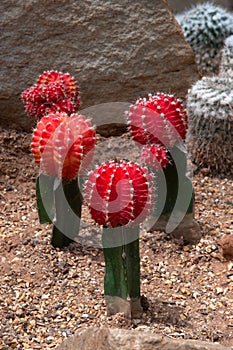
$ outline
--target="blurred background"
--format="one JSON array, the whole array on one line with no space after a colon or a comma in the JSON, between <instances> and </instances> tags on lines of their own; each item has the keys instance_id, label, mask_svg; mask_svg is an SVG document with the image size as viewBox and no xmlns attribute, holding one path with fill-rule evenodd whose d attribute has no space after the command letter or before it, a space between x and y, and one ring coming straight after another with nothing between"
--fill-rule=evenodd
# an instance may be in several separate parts
<instances>
[{"instance_id":1,"label":"blurred background","mask_svg":"<svg viewBox=\"0 0 233 350\"><path fill-rule=\"evenodd\" d=\"M206 2L206 0L168 0L168 2L175 14L189 9L194 5L201 3ZM219 5L233 11L233 0L211 0L213 1L209 1L213 4Z\"/></svg>"}]
</instances>

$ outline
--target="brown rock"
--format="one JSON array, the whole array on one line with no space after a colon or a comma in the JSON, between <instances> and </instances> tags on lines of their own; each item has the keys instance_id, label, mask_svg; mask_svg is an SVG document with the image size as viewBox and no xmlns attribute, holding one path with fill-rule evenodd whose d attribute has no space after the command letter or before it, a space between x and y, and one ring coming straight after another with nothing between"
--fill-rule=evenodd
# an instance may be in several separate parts
<instances>
[{"instance_id":1,"label":"brown rock","mask_svg":"<svg viewBox=\"0 0 233 350\"><path fill-rule=\"evenodd\" d=\"M30 1L20 0L16 2L12 0L2 0L0 5L2 30L1 35L1 50L0 55L1 69L0 78L1 82L0 93L0 123L7 126L30 130L32 123L26 115L20 96L22 91L35 83L39 75L45 70L55 69L64 72L68 71L79 82L81 93L82 108L106 102L132 102L140 96L144 96L149 92L161 91L175 93L177 97L184 98L189 87L199 78L191 48L185 41L184 37L165 0L161 1L155 1L152 6L149 0L143 2L132 0L127 1L127 6L122 5L122 1L118 0L113 2L104 0L88 1L62 0L53 1L39 0ZM122 123L122 116L113 120L109 119L107 124L116 123Z\"/></svg>"},{"instance_id":2,"label":"brown rock","mask_svg":"<svg viewBox=\"0 0 233 350\"><path fill-rule=\"evenodd\" d=\"M151 349L156 350L224 350L230 349L223 346L216 344L191 340L174 340L165 336L161 336L145 331L136 331L130 330L130 331L119 329L91 328L89 329L77 334L56 348L58 350L74 350L78 349L87 350L120 350L134 350L138 349L143 350L147 350Z\"/></svg>"},{"instance_id":3,"label":"brown rock","mask_svg":"<svg viewBox=\"0 0 233 350\"><path fill-rule=\"evenodd\" d=\"M233 234L229 234L229 235L224 236L222 240L219 243L220 246L222 251L222 255L226 258L233 258Z\"/></svg>"}]
</instances>

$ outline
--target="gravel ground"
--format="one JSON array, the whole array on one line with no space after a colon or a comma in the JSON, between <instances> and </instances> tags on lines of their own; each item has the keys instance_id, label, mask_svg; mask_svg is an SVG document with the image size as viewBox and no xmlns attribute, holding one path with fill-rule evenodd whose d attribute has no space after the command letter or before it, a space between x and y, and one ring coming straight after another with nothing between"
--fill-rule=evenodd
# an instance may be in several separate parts
<instances>
[{"instance_id":1,"label":"gravel ground","mask_svg":"<svg viewBox=\"0 0 233 350\"><path fill-rule=\"evenodd\" d=\"M30 154L29 147L31 135L0 129L1 134L0 145L0 205L1 209L0 220L0 349L48 349L53 348L76 331L92 326L102 326L132 329L147 330L177 338L197 339L220 343L233 348L233 262L222 257L218 244L222 237L233 232L233 181L226 178L221 179L208 177L203 173L195 174L193 179L196 195L196 219L201 225L203 236L200 242L193 247L171 239L163 233L143 233L140 244L141 254L141 290L147 301L147 309L140 320L129 321L120 315L107 318L103 293L104 261L101 249L86 246L78 242L63 250L53 249L50 244L51 230L50 225L39 225L35 201L35 181L38 171ZM110 139L99 146L101 150L98 159L113 153L118 156L123 149L131 160L135 149L126 136L120 138L119 146L113 147L114 140ZM84 206L83 235L98 239L99 229L90 219Z\"/></svg>"}]
</instances>

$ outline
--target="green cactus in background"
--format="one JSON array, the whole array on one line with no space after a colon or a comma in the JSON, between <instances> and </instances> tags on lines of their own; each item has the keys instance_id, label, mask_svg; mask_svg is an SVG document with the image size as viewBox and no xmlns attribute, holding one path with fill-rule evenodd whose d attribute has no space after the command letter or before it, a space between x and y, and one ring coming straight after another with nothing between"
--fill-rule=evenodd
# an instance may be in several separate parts
<instances>
[{"instance_id":1,"label":"green cactus in background","mask_svg":"<svg viewBox=\"0 0 233 350\"><path fill-rule=\"evenodd\" d=\"M233 77L233 35L231 35L225 40L225 44L221 52L221 59L219 71L219 75L223 77Z\"/></svg>"},{"instance_id":2,"label":"green cactus in background","mask_svg":"<svg viewBox=\"0 0 233 350\"><path fill-rule=\"evenodd\" d=\"M187 145L193 162L200 168L207 168L212 175L233 175L233 142L233 79L217 76L204 78L196 82L190 90L187 96L187 110L189 117L189 123L187 139Z\"/></svg>"},{"instance_id":3,"label":"green cactus in background","mask_svg":"<svg viewBox=\"0 0 233 350\"><path fill-rule=\"evenodd\" d=\"M220 7L207 2L197 5L183 14L177 15L176 19L179 23L183 31L185 38L192 48L194 52L197 65L199 70L202 75L206 75L218 72L221 55L221 50L224 44L224 40L233 33L233 16L231 13Z\"/></svg>"}]
</instances>

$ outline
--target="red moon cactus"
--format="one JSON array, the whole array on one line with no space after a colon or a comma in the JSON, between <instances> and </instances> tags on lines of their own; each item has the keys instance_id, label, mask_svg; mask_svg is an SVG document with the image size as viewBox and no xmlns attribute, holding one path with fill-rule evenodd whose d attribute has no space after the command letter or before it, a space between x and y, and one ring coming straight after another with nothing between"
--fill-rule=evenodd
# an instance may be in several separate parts
<instances>
[{"instance_id":1,"label":"red moon cactus","mask_svg":"<svg viewBox=\"0 0 233 350\"><path fill-rule=\"evenodd\" d=\"M92 218L99 224L110 227L114 227L128 225L133 226L138 224L146 218L152 207L154 189L153 191L152 175L147 173L147 169L140 167L138 164L121 160L118 162L112 161L102 164L94 170L90 172L85 187L85 199L89 207Z\"/></svg>"},{"instance_id":2,"label":"red moon cactus","mask_svg":"<svg viewBox=\"0 0 233 350\"><path fill-rule=\"evenodd\" d=\"M79 90L76 82L74 78L69 75L71 74L54 71L47 71L41 74L36 83L35 86L29 88L22 93L22 97L27 112L30 116L35 118L40 119L45 115L51 112L66 112L68 115L78 110L80 105L79 94Z\"/></svg>"},{"instance_id":3,"label":"red moon cactus","mask_svg":"<svg viewBox=\"0 0 233 350\"><path fill-rule=\"evenodd\" d=\"M169 162L168 152L166 148L160 145L148 145L144 146L140 155L140 158L143 163L153 171L154 170L161 170L161 169L166 167L166 166L170 161Z\"/></svg>"},{"instance_id":4,"label":"red moon cactus","mask_svg":"<svg viewBox=\"0 0 233 350\"><path fill-rule=\"evenodd\" d=\"M143 145L148 144L160 144L170 148L180 139L185 139L187 128L187 114L181 103L181 99L177 99L172 95L167 95L162 93L158 93L155 95L149 94L147 99L143 98L138 99L134 105L130 106L129 110L127 113L128 124L133 140Z\"/></svg>"},{"instance_id":5,"label":"red moon cactus","mask_svg":"<svg viewBox=\"0 0 233 350\"><path fill-rule=\"evenodd\" d=\"M82 115L74 114L69 115L65 113L50 113L42 118L38 123L32 137L31 149L34 156L35 162L39 165L42 172L48 175L71 180L76 178L80 169L80 167L89 156L95 144L96 136L95 131L90 121L83 116Z\"/></svg>"}]
</instances>

